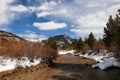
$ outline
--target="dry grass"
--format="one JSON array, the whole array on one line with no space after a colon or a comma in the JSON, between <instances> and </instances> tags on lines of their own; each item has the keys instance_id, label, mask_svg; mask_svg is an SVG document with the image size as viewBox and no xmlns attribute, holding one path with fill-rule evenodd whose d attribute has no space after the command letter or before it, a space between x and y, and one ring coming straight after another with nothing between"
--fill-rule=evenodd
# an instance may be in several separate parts
<instances>
[{"instance_id":1,"label":"dry grass","mask_svg":"<svg viewBox=\"0 0 120 80\"><path fill-rule=\"evenodd\" d=\"M13 57L20 58L24 56L25 57L32 58L30 59L41 57L45 57L48 56L46 57L55 56L56 58L57 54L57 50L54 50L46 46L41 44L42 43L37 42L33 42L23 41L2 41L4 42L0 42L1 46L0 44L0 55L3 56Z\"/></svg>"}]
</instances>

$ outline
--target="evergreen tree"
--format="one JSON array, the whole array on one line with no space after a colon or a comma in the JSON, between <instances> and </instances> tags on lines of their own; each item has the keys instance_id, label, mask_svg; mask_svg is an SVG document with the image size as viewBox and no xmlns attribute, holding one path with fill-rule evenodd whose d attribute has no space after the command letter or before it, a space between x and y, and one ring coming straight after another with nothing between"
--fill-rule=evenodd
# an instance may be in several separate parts
<instances>
[{"instance_id":1,"label":"evergreen tree","mask_svg":"<svg viewBox=\"0 0 120 80\"><path fill-rule=\"evenodd\" d=\"M86 43L87 45L88 38L85 38L84 43Z\"/></svg>"},{"instance_id":2,"label":"evergreen tree","mask_svg":"<svg viewBox=\"0 0 120 80\"><path fill-rule=\"evenodd\" d=\"M84 43L81 37L80 37L78 41L77 41L75 45L75 49L78 51L80 51L84 49Z\"/></svg>"},{"instance_id":3,"label":"evergreen tree","mask_svg":"<svg viewBox=\"0 0 120 80\"><path fill-rule=\"evenodd\" d=\"M51 37L49 37L46 43L47 46L51 48L56 50L57 48L57 44L55 40Z\"/></svg>"},{"instance_id":4,"label":"evergreen tree","mask_svg":"<svg viewBox=\"0 0 120 80\"><path fill-rule=\"evenodd\" d=\"M104 27L104 33L105 33L103 37L103 39L107 47L110 48L112 46L114 45L112 44L120 46L119 45L120 41L119 37L120 39L119 34L120 36L120 30L119 32L120 28L120 18L117 14L116 16L113 20L112 16L110 16L107 24L106 23L106 27Z\"/></svg>"},{"instance_id":5,"label":"evergreen tree","mask_svg":"<svg viewBox=\"0 0 120 80\"><path fill-rule=\"evenodd\" d=\"M92 32L91 31L87 40L87 43L90 48L93 49L94 46L96 42L96 40Z\"/></svg>"},{"instance_id":6,"label":"evergreen tree","mask_svg":"<svg viewBox=\"0 0 120 80\"><path fill-rule=\"evenodd\" d=\"M110 51L112 51L116 53L116 54L118 58L118 54L120 58L120 16L118 15L117 14L115 18L112 18L112 16L110 16L108 21L106 25L106 27L104 27L104 34L103 38L104 42Z\"/></svg>"},{"instance_id":7,"label":"evergreen tree","mask_svg":"<svg viewBox=\"0 0 120 80\"><path fill-rule=\"evenodd\" d=\"M113 36L114 33L112 32L116 30L114 30L115 28L114 29L115 25L114 27L114 21L112 17L113 16L110 16L108 21L106 25L106 27L104 27L104 34L105 32L103 39L107 47L110 47L111 43L112 41L113 43L113 39L114 35Z\"/></svg>"},{"instance_id":8,"label":"evergreen tree","mask_svg":"<svg viewBox=\"0 0 120 80\"><path fill-rule=\"evenodd\" d=\"M76 48L77 40L75 41L73 41L71 45L74 50L76 50Z\"/></svg>"},{"instance_id":9,"label":"evergreen tree","mask_svg":"<svg viewBox=\"0 0 120 80\"><path fill-rule=\"evenodd\" d=\"M119 14L120 16L120 9L118 9Z\"/></svg>"}]
</instances>

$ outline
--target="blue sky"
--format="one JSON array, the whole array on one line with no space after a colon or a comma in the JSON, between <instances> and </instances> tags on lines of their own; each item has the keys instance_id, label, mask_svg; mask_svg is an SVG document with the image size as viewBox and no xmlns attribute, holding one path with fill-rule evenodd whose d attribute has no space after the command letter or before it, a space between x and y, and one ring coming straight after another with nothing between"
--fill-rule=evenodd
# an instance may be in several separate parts
<instances>
[{"instance_id":1,"label":"blue sky","mask_svg":"<svg viewBox=\"0 0 120 80\"><path fill-rule=\"evenodd\" d=\"M74 38L78 38L80 37L84 38L87 37L90 32L93 32L96 38L102 37L103 33L103 27L105 27L105 25L108 19L109 15L111 15L115 16L117 12L118 9L120 9L120 0L1 0L0 5L0 14L1 18L0 21L0 29L3 30L10 32L11 32L27 39L30 40L46 39L47 37L62 34L67 34Z\"/></svg>"}]
</instances>

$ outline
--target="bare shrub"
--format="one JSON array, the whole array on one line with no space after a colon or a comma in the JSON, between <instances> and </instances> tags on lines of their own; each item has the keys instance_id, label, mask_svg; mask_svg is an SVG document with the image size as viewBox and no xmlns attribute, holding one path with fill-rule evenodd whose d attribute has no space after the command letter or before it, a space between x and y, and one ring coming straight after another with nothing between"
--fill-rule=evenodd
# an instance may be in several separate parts
<instances>
[{"instance_id":1,"label":"bare shrub","mask_svg":"<svg viewBox=\"0 0 120 80\"><path fill-rule=\"evenodd\" d=\"M0 45L1 46L0 49L0 55L5 56L14 57L19 58L23 57L27 57L32 60L32 59L41 57L42 58L47 58L54 57L54 60L56 56L57 58L57 50L55 50L51 48L41 44L42 43L36 42L22 41L14 41L10 40L12 41L7 41L5 45ZM1 40L0 43L2 43Z\"/></svg>"}]
</instances>

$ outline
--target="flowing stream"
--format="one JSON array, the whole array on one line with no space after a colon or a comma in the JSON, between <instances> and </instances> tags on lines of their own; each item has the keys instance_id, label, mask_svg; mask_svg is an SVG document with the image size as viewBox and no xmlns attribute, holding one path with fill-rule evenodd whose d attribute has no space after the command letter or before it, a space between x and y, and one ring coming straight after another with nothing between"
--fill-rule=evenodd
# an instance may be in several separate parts
<instances>
[{"instance_id":1,"label":"flowing stream","mask_svg":"<svg viewBox=\"0 0 120 80\"><path fill-rule=\"evenodd\" d=\"M64 56L61 60L59 64L58 62L59 69L65 72L69 72L73 74L70 75L68 76L59 76L58 80L120 80L120 69L118 68L112 68L104 71L99 69L94 69L90 66L83 66L79 64L73 64L74 60L74 56L68 55Z\"/></svg>"}]
</instances>

